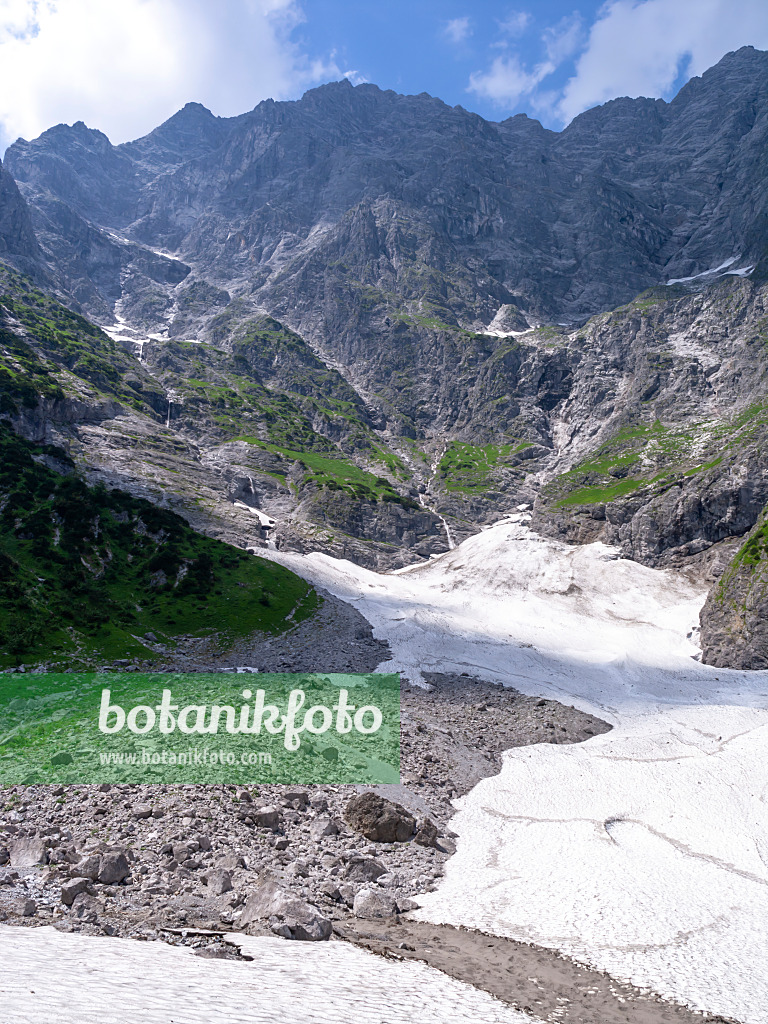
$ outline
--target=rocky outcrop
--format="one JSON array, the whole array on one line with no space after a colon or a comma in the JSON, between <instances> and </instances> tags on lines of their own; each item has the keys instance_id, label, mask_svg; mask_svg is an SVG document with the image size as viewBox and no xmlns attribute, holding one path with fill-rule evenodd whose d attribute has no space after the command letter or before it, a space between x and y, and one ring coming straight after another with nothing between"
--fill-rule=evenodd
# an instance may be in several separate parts
<instances>
[{"instance_id":1,"label":"rocky outcrop","mask_svg":"<svg viewBox=\"0 0 768 1024\"><path fill-rule=\"evenodd\" d=\"M329 938L332 932L332 922L324 917L316 907L297 897L295 893L281 886L276 879L266 877L260 884L258 888L247 900L240 919L240 926L247 931L262 924L267 924L272 932L285 938L303 941L323 941Z\"/></svg>"},{"instance_id":2,"label":"rocky outcrop","mask_svg":"<svg viewBox=\"0 0 768 1024\"><path fill-rule=\"evenodd\" d=\"M768 513L763 513L761 518L738 551L719 582L713 587L701 612L701 642L704 662L715 666L742 669L768 669Z\"/></svg>"},{"instance_id":3,"label":"rocky outcrop","mask_svg":"<svg viewBox=\"0 0 768 1024\"><path fill-rule=\"evenodd\" d=\"M13 178L0 162L0 261L6 262L36 276L41 276L43 256L34 233L30 212Z\"/></svg>"},{"instance_id":4,"label":"rocky outcrop","mask_svg":"<svg viewBox=\"0 0 768 1024\"><path fill-rule=\"evenodd\" d=\"M533 523L537 530L577 543L599 539L618 546L624 555L650 565L674 565L709 551L715 544L748 533L768 500L768 411L764 402L768 387L768 288L748 281L730 280L693 295L678 294L674 289L655 290L610 314L597 317L562 340L575 368L571 395L549 416L550 432L560 448L547 465L535 503Z\"/></svg>"},{"instance_id":5,"label":"rocky outcrop","mask_svg":"<svg viewBox=\"0 0 768 1024\"><path fill-rule=\"evenodd\" d=\"M345 821L355 831L372 841L391 843L403 843L411 839L416 825L416 819L401 805L391 801L372 791L366 791L349 799L344 810Z\"/></svg>"}]
</instances>

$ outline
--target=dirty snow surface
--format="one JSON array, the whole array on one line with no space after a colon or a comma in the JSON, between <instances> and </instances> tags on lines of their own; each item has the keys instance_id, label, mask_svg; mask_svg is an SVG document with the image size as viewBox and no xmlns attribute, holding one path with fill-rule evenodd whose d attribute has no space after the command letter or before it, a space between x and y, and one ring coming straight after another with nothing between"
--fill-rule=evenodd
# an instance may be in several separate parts
<instances>
[{"instance_id":1,"label":"dirty snow surface","mask_svg":"<svg viewBox=\"0 0 768 1024\"><path fill-rule=\"evenodd\" d=\"M150 942L62 933L50 928L0 927L0 1018L4 1024L171 1024L211 1024L273 1024L284 1021L300 1021L309 1024L412 1024L414 1018L425 1024L532 1024L533 1019L481 992L416 961L391 962L345 943L291 943L281 939L232 936L253 961L201 959L185 948Z\"/></svg>"},{"instance_id":2,"label":"dirty snow surface","mask_svg":"<svg viewBox=\"0 0 768 1024\"><path fill-rule=\"evenodd\" d=\"M521 514L502 521L427 564L384 576L324 555L268 554L354 604L391 646L394 658L384 666L417 680L422 670L465 672L586 709L615 725L613 731L575 746L539 745L508 751L501 775L484 781L462 800L452 826L461 838L439 889L420 898L422 919L469 926L562 950L579 960L698 1008L747 1022L768 1021L768 673L732 672L699 665L693 640L704 593L674 575L626 561L601 544L572 547L532 534Z\"/></svg>"}]
</instances>

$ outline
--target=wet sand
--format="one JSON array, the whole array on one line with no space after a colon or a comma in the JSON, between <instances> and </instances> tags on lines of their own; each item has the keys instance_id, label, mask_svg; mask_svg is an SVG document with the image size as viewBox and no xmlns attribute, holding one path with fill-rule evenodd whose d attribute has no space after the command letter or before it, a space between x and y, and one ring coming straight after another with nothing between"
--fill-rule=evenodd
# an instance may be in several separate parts
<instances>
[{"instance_id":1,"label":"wet sand","mask_svg":"<svg viewBox=\"0 0 768 1024\"><path fill-rule=\"evenodd\" d=\"M451 976L495 996L511 1006L546 1021L568 1024L668 1024L737 1024L728 1018L700 1013L661 999L655 994L618 981L603 973L583 966L551 950L472 930L409 920L402 916L397 923L348 920L333 927L338 937L388 958L423 961Z\"/></svg>"}]
</instances>

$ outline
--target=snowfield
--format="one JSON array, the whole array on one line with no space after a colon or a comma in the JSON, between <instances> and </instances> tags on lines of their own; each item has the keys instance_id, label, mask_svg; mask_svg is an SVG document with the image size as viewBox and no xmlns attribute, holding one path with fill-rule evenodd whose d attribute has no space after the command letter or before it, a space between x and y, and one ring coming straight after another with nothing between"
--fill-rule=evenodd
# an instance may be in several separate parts
<instances>
[{"instance_id":1,"label":"snowfield","mask_svg":"<svg viewBox=\"0 0 768 1024\"><path fill-rule=\"evenodd\" d=\"M199 958L185 948L150 942L62 933L49 927L28 929L0 925L0 961L5 966L0 979L0 1018L4 1024L168 1024L212 1024L272 1024L283 1021L301 1021L310 1024L413 1024L415 1006L418 1020L428 1024L532 1024L534 1019L509 1007L489 995L446 976L422 963L389 961L345 943L293 943L280 939L231 936L252 962Z\"/></svg>"},{"instance_id":2,"label":"snowfield","mask_svg":"<svg viewBox=\"0 0 768 1024\"><path fill-rule=\"evenodd\" d=\"M523 514L507 518L430 563L385 576L327 556L268 552L270 556L354 604L391 646L393 659L381 667L419 680L422 670L465 672L583 708L612 723L613 731L575 746L539 745L508 751L501 775L484 781L462 800L452 826L461 838L439 889L421 897L421 919L470 926L561 950L581 961L700 1009L759 1024L768 1020L768 675L702 667L692 640L705 594L680 577L623 560L601 543L573 548L530 532Z\"/></svg>"}]
</instances>

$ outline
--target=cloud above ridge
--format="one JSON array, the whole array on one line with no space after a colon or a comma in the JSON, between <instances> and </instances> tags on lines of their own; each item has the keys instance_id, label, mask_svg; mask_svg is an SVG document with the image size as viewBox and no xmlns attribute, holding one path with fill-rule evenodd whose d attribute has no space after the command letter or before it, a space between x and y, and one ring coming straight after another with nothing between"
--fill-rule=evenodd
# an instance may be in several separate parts
<instances>
[{"instance_id":1,"label":"cloud above ridge","mask_svg":"<svg viewBox=\"0 0 768 1024\"><path fill-rule=\"evenodd\" d=\"M55 123L81 120L106 132L115 143L143 135L190 100L202 102L220 116L239 113L269 96L278 99L293 98L318 81L344 77L332 54L327 59L309 58L294 40L294 30L304 21L298 0L232 0L215 8L206 0L120 0L119 4L99 0L0 0L0 148L20 135L30 139Z\"/></svg>"},{"instance_id":2,"label":"cloud above ridge","mask_svg":"<svg viewBox=\"0 0 768 1024\"><path fill-rule=\"evenodd\" d=\"M530 45L534 27L520 14L519 23L527 27L526 45L512 46L503 25L488 51L488 64L470 74L466 91L489 101L506 114L523 107L545 114L550 121L564 125L586 109L621 95L669 98L681 82L718 62L726 53L746 45L768 50L768 22L764 0L741 0L737 12L728 0L607 0L588 26L576 10L551 26L537 27L538 47Z\"/></svg>"}]
</instances>

